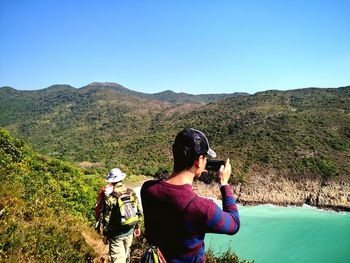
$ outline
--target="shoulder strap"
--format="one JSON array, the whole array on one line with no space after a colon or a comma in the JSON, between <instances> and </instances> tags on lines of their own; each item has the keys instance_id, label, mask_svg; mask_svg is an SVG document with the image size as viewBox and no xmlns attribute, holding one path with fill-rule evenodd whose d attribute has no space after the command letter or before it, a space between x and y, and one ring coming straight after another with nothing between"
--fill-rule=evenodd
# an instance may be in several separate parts
<instances>
[{"instance_id":1,"label":"shoulder strap","mask_svg":"<svg viewBox=\"0 0 350 263\"><path fill-rule=\"evenodd\" d=\"M127 188L126 194L127 194L131 195L133 192L133 190L129 188Z\"/></svg>"},{"instance_id":2,"label":"shoulder strap","mask_svg":"<svg viewBox=\"0 0 350 263\"><path fill-rule=\"evenodd\" d=\"M131 195L133 192L133 190L129 188L128 187L125 193L122 193L113 191L110 195L114 196L114 197L118 198L124 194L126 194Z\"/></svg>"},{"instance_id":3,"label":"shoulder strap","mask_svg":"<svg viewBox=\"0 0 350 263\"><path fill-rule=\"evenodd\" d=\"M118 198L123 194L116 192L114 192L114 191L109 195L115 196L114 197Z\"/></svg>"}]
</instances>

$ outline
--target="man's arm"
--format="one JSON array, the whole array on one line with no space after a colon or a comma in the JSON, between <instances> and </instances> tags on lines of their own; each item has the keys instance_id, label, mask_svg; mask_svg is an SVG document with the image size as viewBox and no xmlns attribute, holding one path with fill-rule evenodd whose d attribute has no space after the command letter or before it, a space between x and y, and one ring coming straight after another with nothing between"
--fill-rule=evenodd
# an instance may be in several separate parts
<instances>
[{"instance_id":1,"label":"man's arm","mask_svg":"<svg viewBox=\"0 0 350 263\"><path fill-rule=\"evenodd\" d=\"M107 236L109 222L110 220L112 209L111 204L108 199L108 197L105 197L105 201L104 202L101 216L103 228L103 235L106 236Z\"/></svg>"},{"instance_id":2,"label":"man's arm","mask_svg":"<svg viewBox=\"0 0 350 263\"><path fill-rule=\"evenodd\" d=\"M236 204L236 198L233 193L228 184L228 181L231 174L231 165L229 159L227 159L224 165L221 166L219 171L217 175L219 181L221 185L220 189L222 197L222 210L216 205L214 203L209 206L207 214L207 223L206 227L208 232L230 234L232 235L239 231L240 222L238 210Z\"/></svg>"},{"instance_id":3,"label":"man's arm","mask_svg":"<svg viewBox=\"0 0 350 263\"><path fill-rule=\"evenodd\" d=\"M233 194L229 186L225 185L226 186L221 186L220 190L222 195L223 210L213 202L208 208L206 225L207 231L205 232L217 233L228 234L232 235L238 232L240 225L240 220L238 210L236 204L236 200L233 196Z\"/></svg>"}]
</instances>

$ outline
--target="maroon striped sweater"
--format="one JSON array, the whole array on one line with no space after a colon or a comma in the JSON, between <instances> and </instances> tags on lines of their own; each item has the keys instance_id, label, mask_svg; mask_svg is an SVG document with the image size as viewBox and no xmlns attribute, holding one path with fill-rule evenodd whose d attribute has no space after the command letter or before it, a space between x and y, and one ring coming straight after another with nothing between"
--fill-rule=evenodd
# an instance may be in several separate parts
<instances>
[{"instance_id":1,"label":"maroon striped sweater","mask_svg":"<svg viewBox=\"0 0 350 263\"><path fill-rule=\"evenodd\" d=\"M192 191L192 186L188 184L182 185L173 185L161 180L152 180L144 183L141 190L141 197L144 214L146 237L151 244L158 246L169 263L188 262L205 262L204 238L206 233L219 233L233 235L239 230L240 221L235 199L229 186L223 186L220 188L222 196L222 209L210 199L199 196Z\"/></svg>"}]
</instances>

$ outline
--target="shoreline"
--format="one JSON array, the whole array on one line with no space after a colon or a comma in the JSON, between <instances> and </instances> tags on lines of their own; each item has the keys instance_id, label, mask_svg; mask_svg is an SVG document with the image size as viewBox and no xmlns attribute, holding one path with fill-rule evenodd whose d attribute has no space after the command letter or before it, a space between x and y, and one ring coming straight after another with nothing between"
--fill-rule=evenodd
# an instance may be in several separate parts
<instances>
[{"instance_id":1,"label":"shoreline","mask_svg":"<svg viewBox=\"0 0 350 263\"><path fill-rule=\"evenodd\" d=\"M260 196L249 195L245 194L242 190L243 187L239 186L229 185L234 192L238 193L237 204L247 207L250 206L271 205L279 207L299 207L308 206L312 208L317 209L328 211L339 212L350 212L350 207L338 205L313 205L306 202L296 202L286 198L283 202L279 202L275 200L261 201L256 200ZM220 191L218 185L214 184L204 184L206 183L196 181L193 185L193 191L200 195L208 198L212 198L216 200L221 201L221 196ZM140 199L140 190L142 185L145 181L155 179L151 177L147 178L143 177L141 180L130 183L126 183L127 187L133 188L137 193L138 198ZM308 191L307 195L311 195L313 193ZM243 198L241 197L243 193Z\"/></svg>"},{"instance_id":2,"label":"shoreline","mask_svg":"<svg viewBox=\"0 0 350 263\"><path fill-rule=\"evenodd\" d=\"M336 201L342 201L336 199L334 193L328 197L328 195L320 197L321 192L319 188L317 191L308 191L306 190L302 191L291 186L286 187L284 182L284 187L279 189L274 188L277 185L262 185L257 192L254 184L236 185L230 185L231 189L238 195L237 204L245 206L272 205L283 207L287 207L291 206L300 207L307 205L317 209L328 210L336 212L350 212L350 202L341 203L346 205L338 205ZM217 184L206 184L198 181L193 184L193 188L196 193L202 196L220 200L221 196L219 188ZM311 195L314 198L310 198Z\"/></svg>"},{"instance_id":3,"label":"shoreline","mask_svg":"<svg viewBox=\"0 0 350 263\"><path fill-rule=\"evenodd\" d=\"M326 211L330 211L339 213L343 212L347 212L350 213L350 208L346 207L342 207L326 206L313 206L306 203L298 204L285 204L273 203L253 202L240 202L238 199L237 204L245 207L256 206L261 206L265 205L267 206L269 205L279 207L286 207L284 208L291 207L309 207L313 209L316 209Z\"/></svg>"}]
</instances>

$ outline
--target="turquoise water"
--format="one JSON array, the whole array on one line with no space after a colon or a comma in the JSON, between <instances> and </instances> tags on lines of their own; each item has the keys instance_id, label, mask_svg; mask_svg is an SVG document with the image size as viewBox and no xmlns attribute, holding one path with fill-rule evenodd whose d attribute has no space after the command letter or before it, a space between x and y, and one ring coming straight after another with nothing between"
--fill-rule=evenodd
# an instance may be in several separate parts
<instances>
[{"instance_id":1,"label":"turquoise water","mask_svg":"<svg viewBox=\"0 0 350 263\"><path fill-rule=\"evenodd\" d=\"M318 262L331 263L350 262L350 213L341 213L326 211L308 207L286 207L262 206L244 207L240 206L239 209L241 221L241 230L234 236L211 234L207 234L205 240L206 248L211 248L216 252L225 251L230 248L242 259L255 260L256 263L273 262Z\"/></svg>"}]
</instances>

